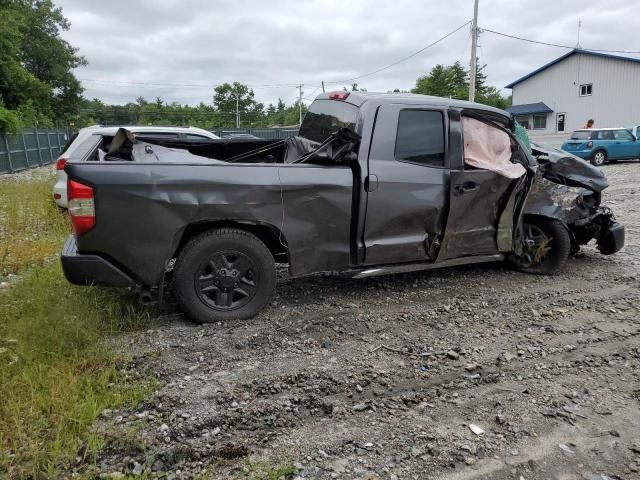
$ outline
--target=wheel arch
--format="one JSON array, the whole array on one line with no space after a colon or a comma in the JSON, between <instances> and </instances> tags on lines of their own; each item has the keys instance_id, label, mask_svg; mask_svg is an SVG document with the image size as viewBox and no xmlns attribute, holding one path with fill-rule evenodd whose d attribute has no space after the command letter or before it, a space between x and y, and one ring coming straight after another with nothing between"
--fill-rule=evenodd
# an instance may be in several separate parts
<instances>
[{"instance_id":1,"label":"wheel arch","mask_svg":"<svg viewBox=\"0 0 640 480\"><path fill-rule=\"evenodd\" d=\"M532 217L540 219L553 220L561 224L568 234L571 241L572 251L577 251L578 243L575 235L570 226L562 216L539 212L540 213L525 213L522 218L523 223L528 218L532 218Z\"/></svg>"},{"instance_id":2,"label":"wheel arch","mask_svg":"<svg viewBox=\"0 0 640 480\"><path fill-rule=\"evenodd\" d=\"M182 230L177 239L170 258L176 258L187 243L196 236L212 229L225 228L233 228L245 231L254 235L263 242L271 253L276 262L285 263L289 261L289 250L287 241L283 233L274 225L252 221L234 220L221 220L217 221L205 221L193 223L188 225Z\"/></svg>"}]
</instances>

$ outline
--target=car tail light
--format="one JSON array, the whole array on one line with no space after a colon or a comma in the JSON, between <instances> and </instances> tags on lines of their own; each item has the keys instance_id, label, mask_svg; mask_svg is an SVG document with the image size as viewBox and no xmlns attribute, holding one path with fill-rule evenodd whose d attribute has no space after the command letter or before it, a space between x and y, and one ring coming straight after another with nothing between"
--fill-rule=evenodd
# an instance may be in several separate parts
<instances>
[{"instance_id":1,"label":"car tail light","mask_svg":"<svg viewBox=\"0 0 640 480\"><path fill-rule=\"evenodd\" d=\"M74 233L79 237L91 230L95 225L95 218L94 195L93 188L73 180L68 180L67 186L68 206L68 211L71 218Z\"/></svg>"},{"instance_id":2,"label":"car tail light","mask_svg":"<svg viewBox=\"0 0 640 480\"><path fill-rule=\"evenodd\" d=\"M346 100L349 95L349 92L341 91L336 91L334 92L330 92L329 95L329 99L332 100L342 100L342 101Z\"/></svg>"},{"instance_id":3,"label":"car tail light","mask_svg":"<svg viewBox=\"0 0 640 480\"><path fill-rule=\"evenodd\" d=\"M56 162L56 170L64 170L66 164L68 160L67 158L60 157Z\"/></svg>"},{"instance_id":4,"label":"car tail light","mask_svg":"<svg viewBox=\"0 0 640 480\"><path fill-rule=\"evenodd\" d=\"M593 142L589 141L586 146L587 148L591 149L593 146Z\"/></svg>"}]
</instances>

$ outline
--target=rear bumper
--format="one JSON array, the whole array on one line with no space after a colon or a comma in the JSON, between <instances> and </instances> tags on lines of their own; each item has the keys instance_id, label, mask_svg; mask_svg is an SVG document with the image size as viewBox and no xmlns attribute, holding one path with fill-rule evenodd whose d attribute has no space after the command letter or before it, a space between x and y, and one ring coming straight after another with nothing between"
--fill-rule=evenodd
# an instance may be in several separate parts
<instances>
[{"instance_id":1,"label":"rear bumper","mask_svg":"<svg viewBox=\"0 0 640 480\"><path fill-rule=\"evenodd\" d=\"M62 268L65 276L70 283L78 285L91 285L121 287L136 287L136 282L114 265L107 260L98 255L92 254L82 254L78 253L75 236L70 235L65 242L61 255Z\"/></svg>"},{"instance_id":2,"label":"rear bumper","mask_svg":"<svg viewBox=\"0 0 640 480\"><path fill-rule=\"evenodd\" d=\"M55 202L58 206L63 208L67 208L67 191L66 184L58 180L53 188L53 197Z\"/></svg>"}]
</instances>

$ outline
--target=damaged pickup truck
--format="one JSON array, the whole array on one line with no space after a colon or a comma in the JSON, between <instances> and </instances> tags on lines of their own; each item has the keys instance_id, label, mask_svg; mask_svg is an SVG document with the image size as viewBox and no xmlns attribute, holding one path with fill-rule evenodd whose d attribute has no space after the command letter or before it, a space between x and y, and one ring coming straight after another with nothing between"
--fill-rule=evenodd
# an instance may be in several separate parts
<instances>
[{"instance_id":1,"label":"damaged pickup truck","mask_svg":"<svg viewBox=\"0 0 640 480\"><path fill-rule=\"evenodd\" d=\"M474 103L419 95L333 92L321 95L313 102L297 136L283 141L244 139L200 141L155 139L122 130L106 145L98 139L84 158L67 162L69 211L75 232L65 244L62 254L63 271L71 283L138 288L143 298L163 293L165 285L172 285L183 310L196 322L209 322L252 317L270 302L276 286L276 262L288 264L290 274L297 276L321 271L348 272L357 278L467 264L507 260L523 271L546 274L558 273L572 253L594 238L601 254L613 254L624 245L624 228L599 201L608 181L598 169L565 152L533 146L515 134L517 126L508 112Z\"/></svg>"}]
</instances>

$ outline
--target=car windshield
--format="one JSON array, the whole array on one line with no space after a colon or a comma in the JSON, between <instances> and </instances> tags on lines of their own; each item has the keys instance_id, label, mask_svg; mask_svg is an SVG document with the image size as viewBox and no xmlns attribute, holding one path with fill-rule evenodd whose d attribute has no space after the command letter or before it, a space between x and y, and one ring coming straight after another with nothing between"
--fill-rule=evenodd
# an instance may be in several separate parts
<instances>
[{"instance_id":1,"label":"car windshield","mask_svg":"<svg viewBox=\"0 0 640 480\"><path fill-rule=\"evenodd\" d=\"M305 117L300 130L299 136L306 138L315 142L321 143L334 133L339 129L344 127L355 129L355 125L358 112L358 107L343 101L325 100L317 100L312 103L308 112Z\"/></svg>"},{"instance_id":2,"label":"car windshield","mask_svg":"<svg viewBox=\"0 0 640 480\"><path fill-rule=\"evenodd\" d=\"M576 131L571 134L570 139L573 140L587 140L592 138L593 131Z\"/></svg>"}]
</instances>

